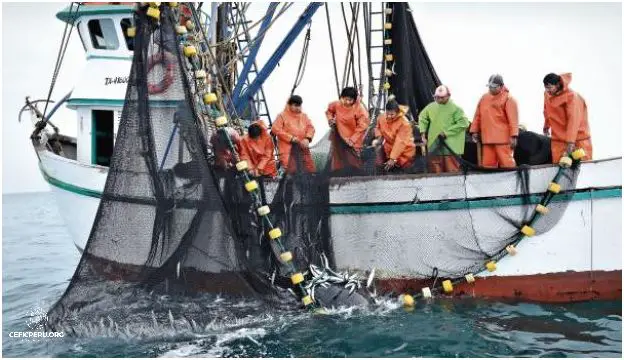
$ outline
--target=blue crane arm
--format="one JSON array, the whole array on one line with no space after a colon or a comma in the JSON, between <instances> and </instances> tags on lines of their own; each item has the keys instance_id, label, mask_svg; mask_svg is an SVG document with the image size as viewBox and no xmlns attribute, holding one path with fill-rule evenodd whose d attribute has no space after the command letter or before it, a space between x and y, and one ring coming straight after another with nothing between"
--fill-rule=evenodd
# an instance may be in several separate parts
<instances>
[{"instance_id":1,"label":"blue crane arm","mask_svg":"<svg viewBox=\"0 0 624 360\"><path fill-rule=\"evenodd\" d=\"M279 3L277 2L271 2L268 8L265 16L258 32L259 35L253 40L253 43L250 48L249 54L244 64L236 84L232 92L232 97L235 104L240 97L242 88L247 79L250 70L256 58L259 49L264 37L264 32L268 27L271 22L274 13Z\"/></svg>"},{"instance_id":2,"label":"blue crane arm","mask_svg":"<svg viewBox=\"0 0 624 360\"><path fill-rule=\"evenodd\" d=\"M298 20L277 48L254 80L249 86L246 91L235 99L234 104L237 112L241 113L251 98L252 98L275 68L281 59L305 26L311 19L314 14L323 3L319 2L313 2L308 5Z\"/></svg>"}]
</instances>

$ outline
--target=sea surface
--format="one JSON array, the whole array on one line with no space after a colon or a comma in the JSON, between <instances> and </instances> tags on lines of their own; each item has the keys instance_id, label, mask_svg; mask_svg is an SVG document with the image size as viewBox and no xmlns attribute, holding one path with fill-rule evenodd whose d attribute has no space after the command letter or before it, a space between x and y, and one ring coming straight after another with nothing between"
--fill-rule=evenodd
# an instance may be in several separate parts
<instances>
[{"instance_id":1,"label":"sea surface","mask_svg":"<svg viewBox=\"0 0 624 360\"><path fill-rule=\"evenodd\" d=\"M9 337L9 332L26 331L33 318L49 309L65 290L79 260L79 255L65 226L51 193L2 195L2 314L3 356L10 357L330 357L607 357L622 357L622 302L591 302L557 305L513 302L509 303L472 299L439 299L427 304L418 304L413 311L405 311L394 298L387 298L379 307L372 309L340 308L322 316L299 312L254 312L254 302L242 302L235 304L219 303L214 306L248 307L247 315L240 318L227 318L207 326L193 329L162 325L118 332L93 329L90 336L27 340Z\"/></svg>"}]
</instances>

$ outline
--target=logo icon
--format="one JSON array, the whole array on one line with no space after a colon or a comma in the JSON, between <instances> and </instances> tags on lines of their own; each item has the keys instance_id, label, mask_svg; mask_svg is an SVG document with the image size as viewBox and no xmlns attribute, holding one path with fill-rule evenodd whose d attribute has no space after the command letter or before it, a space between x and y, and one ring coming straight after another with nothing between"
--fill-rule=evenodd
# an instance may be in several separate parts
<instances>
[{"instance_id":1,"label":"logo icon","mask_svg":"<svg viewBox=\"0 0 624 360\"><path fill-rule=\"evenodd\" d=\"M43 330L43 325L47 320L47 314L45 310L38 306L32 309L29 313L26 322L29 329L33 330Z\"/></svg>"}]
</instances>

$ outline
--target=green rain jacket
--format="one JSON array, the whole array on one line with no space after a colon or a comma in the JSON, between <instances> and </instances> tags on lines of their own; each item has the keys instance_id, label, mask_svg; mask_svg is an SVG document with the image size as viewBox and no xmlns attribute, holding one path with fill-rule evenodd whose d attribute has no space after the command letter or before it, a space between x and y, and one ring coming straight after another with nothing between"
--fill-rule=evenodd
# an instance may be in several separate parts
<instances>
[{"instance_id":1,"label":"green rain jacket","mask_svg":"<svg viewBox=\"0 0 624 360\"><path fill-rule=\"evenodd\" d=\"M456 154L461 155L464 153L465 141L465 133L470 124L461 107L449 100L446 104L439 104L435 102L430 103L420 112L419 119L419 129L422 135L427 133L427 143L429 151L441 155L448 155L448 151L439 143L438 135L443 132L447 135L446 142L448 145Z\"/></svg>"}]
</instances>

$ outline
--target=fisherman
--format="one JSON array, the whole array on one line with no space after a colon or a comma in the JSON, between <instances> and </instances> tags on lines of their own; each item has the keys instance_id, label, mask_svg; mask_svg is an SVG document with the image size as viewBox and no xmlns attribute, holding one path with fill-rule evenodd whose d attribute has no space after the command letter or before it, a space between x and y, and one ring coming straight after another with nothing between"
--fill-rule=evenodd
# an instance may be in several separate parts
<instances>
[{"instance_id":1,"label":"fisherman","mask_svg":"<svg viewBox=\"0 0 624 360\"><path fill-rule=\"evenodd\" d=\"M428 151L430 159L430 171L435 173L448 172L458 172L460 168L457 158L462 156L464 152L466 131L469 125L469 121L465 115L463 110L450 99L451 94L447 86L441 85L435 89L434 98L435 101L427 105L421 112L419 116L419 130L423 135L423 140L428 146Z\"/></svg>"},{"instance_id":2,"label":"fisherman","mask_svg":"<svg viewBox=\"0 0 624 360\"><path fill-rule=\"evenodd\" d=\"M288 100L284 111L278 115L276 121L273 123L271 132L277 137L280 162L287 172L292 174L299 170L297 164L301 163L303 168L302 171L311 172L315 172L316 170L309 147L315 133L315 130L310 119L306 113L302 112L302 97L298 95L292 95ZM291 152L300 155L301 159L291 158Z\"/></svg>"},{"instance_id":3,"label":"fisherman","mask_svg":"<svg viewBox=\"0 0 624 360\"><path fill-rule=\"evenodd\" d=\"M544 77L543 82L545 88L544 99L544 121L543 132L545 136L551 135L551 144L552 162L556 164L565 153L571 153L576 149L583 148L585 155L582 160L592 160L592 145L590 137L590 130L588 122L588 116L587 107L584 99L577 93L569 88L571 77L570 73L559 75L553 73L549 73Z\"/></svg>"},{"instance_id":4,"label":"fisherman","mask_svg":"<svg viewBox=\"0 0 624 360\"><path fill-rule=\"evenodd\" d=\"M495 74L489 77L488 84L489 91L482 96L478 104L470 130L471 135L474 142L482 145L482 153L481 166L492 168L514 168L516 164L512 153L517 144L518 134L518 109L516 100L511 96L500 74Z\"/></svg>"},{"instance_id":5,"label":"fisherman","mask_svg":"<svg viewBox=\"0 0 624 360\"><path fill-rule=\"evenodd\" d=\"M383 166L385 171L400 170L410 169L413 164L416 150L411 126L405 115L407 111L406 107L400 107L396 100L389 100L385 106L386 112L378 117L374 133L375 137L373 144L375 147L383 143L381 154Z\"/></svg>"},{"instance_id":6,"label":"fisherman","mask_svg":"<svg viewBox=\"0 0 624 360\"><path fill-rule=\"evenodd\" d=\"M264 176L273 178L277 176L277 171L274 153L274 144L264 122L259 119L251 124L248 128L248 132L241 141L240 146L241 150L240 157L247 162L250 173L256 177Z\"/></svg>"},{"instance_id":7,"label":"fisherman","mask_svg":"<svg viewBox=\"0 0 624 360\"><path fill-rule=\"evenodd\" d=\"M226 138L226 133L229 138L237 154L241 153L240 142L241 144L241 138L237 131L230 127L227 127L222 130L217 131L211 136L210 140L215 156L215 166L220 169L224 170L228 170L234 167L237 161Z\"/></svg>"},{"instance_id":8,"label":"fisherman","mask_svg":"<svg viewBox=\"0 0 624 360\"><path fill-rule=\"evenodd\" d=\"M358 102L358 91L353 87L345 87L341 92L339 101L335 101L329 104L326 112L326 116L330 126L333 130L331 134L332 148L332 171L340 170L348 167L354 169L358 169L362 166L360 158L360 153L362 149L365 132L369 124L369 119L367 110Z\"/></svg>"}]
</instances>

